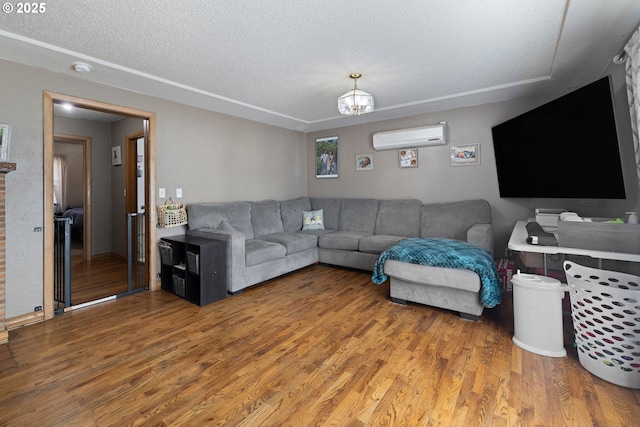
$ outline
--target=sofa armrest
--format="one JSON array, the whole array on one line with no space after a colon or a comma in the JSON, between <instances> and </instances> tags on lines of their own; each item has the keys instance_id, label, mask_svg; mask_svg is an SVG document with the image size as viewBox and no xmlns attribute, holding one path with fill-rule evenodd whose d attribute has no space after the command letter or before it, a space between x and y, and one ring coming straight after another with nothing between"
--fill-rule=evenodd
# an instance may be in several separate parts
<instances>
[{"instance_id":1,"label":"sofa armrest","mask_svg":"<svg viewBox=\"0 0 640 427\"><path fill-rule=\"evenodd\" d=\"M189 235L219 240L226 242L226 282L227 290L233 293L242 290L245 286L246 281L245 272L245 236L242 232L203 228L195 230L188 230L187 233Z\"/></svg>"},{"instance_id":2,"label":"sofa armrest","mask_svg":"<svg viewBox=\"0 0 640 427\"><path fill-rule=\"evenodd\" d=\"M487 250L493 255L494 244L493 231L491 224L474 224L467 232L467 243L475 245Z\"/></svg>"}]
</instances>

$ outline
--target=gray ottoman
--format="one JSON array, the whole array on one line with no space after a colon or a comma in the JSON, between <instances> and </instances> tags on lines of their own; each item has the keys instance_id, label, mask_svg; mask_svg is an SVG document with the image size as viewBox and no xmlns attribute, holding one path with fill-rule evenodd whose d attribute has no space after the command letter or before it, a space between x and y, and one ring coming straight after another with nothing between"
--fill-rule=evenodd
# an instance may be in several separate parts
<instances>
[{"instance_id":1,"label":"gray ottoman","mask_svg":"<svg viewBox=\"0 0 640 427\"><path fill-rule=\"evenodd\" d=\"M427 266L407 263L395 260L386 260L384 266L384 273L390 277L390 295L393 302L404 304L408 301L451 310L458 311L462 318L473 320L478 320L484 309L480 296L481 280L477 273L469 270Z\"/></svg>"}]
</instances>

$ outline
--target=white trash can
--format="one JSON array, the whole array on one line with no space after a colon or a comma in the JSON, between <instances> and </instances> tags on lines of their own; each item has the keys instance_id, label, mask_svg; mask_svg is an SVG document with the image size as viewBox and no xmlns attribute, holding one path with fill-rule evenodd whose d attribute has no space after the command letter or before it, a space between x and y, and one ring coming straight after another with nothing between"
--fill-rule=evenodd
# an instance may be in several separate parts
<instances>
[{"instance_id":1,"label":"white trash can","mask_svg":"<svg viewBox=\"0 0 640 427\"><path fill-rule=\"evenodd\" d=\"M512 341L520 347L528 351L545 356L554 357L563 357L567 355L564 345L562 309L562 301L565 291L568 291L568 286L562 284L559 280L544 276L518 273L512 277L513 291L514 334Z\"/></svg>"}]
</instances>

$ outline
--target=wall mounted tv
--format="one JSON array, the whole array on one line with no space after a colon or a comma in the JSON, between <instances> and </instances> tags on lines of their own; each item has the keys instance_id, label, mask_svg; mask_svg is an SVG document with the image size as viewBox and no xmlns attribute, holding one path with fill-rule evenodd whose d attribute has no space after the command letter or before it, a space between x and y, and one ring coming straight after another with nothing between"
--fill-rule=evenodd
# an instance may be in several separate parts
<instances>
[{"instance_id":1,"label":"wall mounted tv","mask_svg":"<svg viewBox=\"0 0 640 427\"><path fill-rule=\"evenodd\" d=\"M625 190L615 120L610 77L608 76L528 112L493 127L492 131L500 194L501 198L542 198L625 199Z\"/></svg>"}]
</instances>

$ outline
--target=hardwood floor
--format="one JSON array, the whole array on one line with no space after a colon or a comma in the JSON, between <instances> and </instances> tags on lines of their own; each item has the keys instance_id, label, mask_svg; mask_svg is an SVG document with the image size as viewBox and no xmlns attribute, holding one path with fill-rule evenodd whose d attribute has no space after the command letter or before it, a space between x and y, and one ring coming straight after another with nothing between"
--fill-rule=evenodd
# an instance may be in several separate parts
<instances>
[{"instance_id":1,"label":"hardwood floor","mask_svg":"<svg viewBox=\"0 0 640 427\"><path fill-rule=\"evenodd\" d=\"M95 257L92 261L88 262L84 260L82 255L75 255L71 257L71 272L72 304L77 305L109 296L127 292L127 261L107 255Z\"/></svg>"},{"instance_id":2,"label":"hardwood floor","mask_svg":"<svg viewBox=\"0 0 640 427\"><path fill-rule=\"evenodd\" d=\"M10 351L8 344L2 344L0 347L0 372L4 371L3 370L16 367L17 365Z\"/></svg>"},{"instance_id":3,"label":"hardwood floor","mask_svg":"<svg viewBox=\"0 0 640 427\"><path fill-rule=\"evenodd\" d=\"M206 425L253 426L359 425L438 426L640 426L640 391L619 387L592 376L580 366L569 336L567 341L568 358L549 358L529 353L512 344L513 324L509 294L498 308L486 310L479 322L463 320L456 313L414 304L399 306L388 300L388 284L373 285L370 274L324 266L313 266L201 308L162 291L146 292L58 315L52 320L11 331L9 347L17 366L0 371L0 426L111 425L197 426Z\"/></svg>"}]
</instances>

